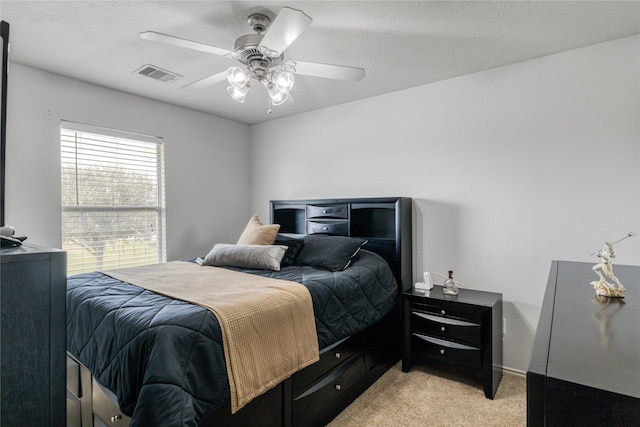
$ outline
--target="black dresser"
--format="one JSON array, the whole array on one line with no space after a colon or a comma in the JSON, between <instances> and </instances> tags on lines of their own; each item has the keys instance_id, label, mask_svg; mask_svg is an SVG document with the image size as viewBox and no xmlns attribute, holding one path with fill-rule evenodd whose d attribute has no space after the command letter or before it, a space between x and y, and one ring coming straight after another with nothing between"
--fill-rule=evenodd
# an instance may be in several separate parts
<instances>
[{"instance_id":1,"label":"black dresser","mask_svg":"<svg viewBox=\"0 0 640 427\"><path fill-rule=\"evenodd\" d=\"M592 269L594 263L553 261L550 272L527 375L527 421L529 426L557 425L606 426L640 425L640 267L632 266L614 265L614 273L626 288L625 298L597 298L590 282L599 279Z\"/></svg>"},{"instance_id":2,"label":"black dresser","mask_svg":"<svg viewBox=\"0 0 640 427\"><path fill-rule=\"evenodd\" d=\"M66 253L59 250L24 243L22 247L0 250L0 272L1 276L0 369L0 425L5 426L64 426L66 422L65 384L66 378Z\"/></svg>"}]
</instances>

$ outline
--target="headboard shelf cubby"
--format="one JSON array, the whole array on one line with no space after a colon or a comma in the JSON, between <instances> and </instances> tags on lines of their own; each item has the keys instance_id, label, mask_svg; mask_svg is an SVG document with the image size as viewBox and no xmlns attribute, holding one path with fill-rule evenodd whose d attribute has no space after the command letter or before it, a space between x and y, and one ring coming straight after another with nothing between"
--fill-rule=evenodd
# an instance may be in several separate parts
<instances>
[{"instance_id":1,"label":"headboard shelf cubby","mask_svg":"<svg viewBox=\"0 0 640 427\"><path fill-rule=\"evenodd\" d=\"M271 200L271 223L281 225L280 232L294 237L319 233L364 238L369 241L364 248L380 255L387 261L403 291L412 288L412 273L411 269L412 253L412 199L405 197L386 197L380 198L333 199L292 200Z\"/></svg>"}]
</instances>

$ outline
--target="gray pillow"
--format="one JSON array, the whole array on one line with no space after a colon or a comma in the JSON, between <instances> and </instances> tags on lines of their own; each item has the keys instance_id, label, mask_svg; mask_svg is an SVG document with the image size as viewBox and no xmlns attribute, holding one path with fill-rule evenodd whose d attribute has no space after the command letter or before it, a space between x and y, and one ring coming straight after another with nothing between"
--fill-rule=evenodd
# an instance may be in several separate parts
<instances>
[{"instance_id":1,"label":"gray pillow","mask_svg":"<svg viewBox=\"0 0 640 427\"><path fill-rule=\"evenodd\" d=\"M246 245L224 244L216 244L211 250L200 264L211 266L228 266L253 269L267 269L276 271L280 271L280 262L287 249L287 246L275 245Z\"/></svg>"},{"instance_id":2,"label":"gray pillow","mask_svg":"<svg viewBox=\"0 0 640 427\"><path fill-rule=\"evenodd\" d=\"M304 243L294 262L294 265L303 266L307 266L334 271L338 271L346 269L351 263L353 258L368 241L363 239L340 236L317 234L305 236L303 240Z\"/></svg>"}]
</instances>

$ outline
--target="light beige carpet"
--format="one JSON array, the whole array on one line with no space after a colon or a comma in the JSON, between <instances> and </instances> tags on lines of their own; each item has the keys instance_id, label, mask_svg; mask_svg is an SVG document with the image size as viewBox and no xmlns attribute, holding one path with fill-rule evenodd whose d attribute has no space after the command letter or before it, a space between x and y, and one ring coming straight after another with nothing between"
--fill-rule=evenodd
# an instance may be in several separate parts
<instances>
[{"instance_id":1,"label":"light beige carpet","mask_svg":"<svg viewBox=\"0 0 640 427\"><path fill-rule=\"evenodd\" d=\"M494 400L486 399L480 383L466 379L450 369L435 369L422 364L414 364L409 373L403 373L399 362L394 366L330 423L328 427L365 426L369 427L406 426L474 426L509 427L526 425L526 380L524 376L510 373L504 373Z\"/></svg>"}]
</instances>

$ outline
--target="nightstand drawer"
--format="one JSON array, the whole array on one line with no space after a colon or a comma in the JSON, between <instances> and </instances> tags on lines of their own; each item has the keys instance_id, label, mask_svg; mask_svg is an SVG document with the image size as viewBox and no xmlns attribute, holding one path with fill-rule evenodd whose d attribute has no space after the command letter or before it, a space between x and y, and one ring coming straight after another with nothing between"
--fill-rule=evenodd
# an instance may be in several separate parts
<instances>
[{"instance_id":1,"label":"nightstand drawer","mask_svg":"<svg viewBox=\"0 0 640 427\"><path fill-rule=\"evenodd\" d=\"M469 322L481 324L482 320L481 312L472 310L470 310L468 306L448 306L443 304L441 305L433 305L426 303L412 301L410 307L411 311L421 311L426 313L449 318L453 318L465 320Z\"/></svg>"},{"instance_id":2,"label":"nightstand drawer","mask_svg":"<svg viewBox=\"0 0 640 427\"><path fill-rule=\"evenodd\" d=\"M307 218L329 218L348 219L348 204L336 204L334 205L307 205Z\"/></svg>"},{"instance_id":3,"label":"nightstand drawer","mask_svg":"<svg viewBox=\"0 0 640 427\"><path fill-rule=\"evenodd\" d=\"M479 348L474 347L416 333L412 333L411 339L412 343L412 351L426 354L438 359L452 362L478 369L481 367L481 354Z\"/></svg>"},{"instance_id":4,"label":"nightstand drawer","mask_svg":"<svg viewBox=\"0 0 640 427\"><path fill-rule=\"evenodd\" d=\"M457 319L434 315L418 311L411 311L411 331L433 336L441 337L446 340L450 340L462 341L479 347L481 344L481 325L479 324Z\"/></svg>"},{"instance_id":5,"label":"nightstand drawer","mask_svg":"<svg viewBox=\"0 0 640 427\"><path fill-rule=\"evenodd\" d=\"M348 235L348 221L342 221L336 222L334 221L330 222L314 221L307 221L307 234L319 234L323 233L325 234L340 235L344 236Z\"/></svg>"}]
</instances>

